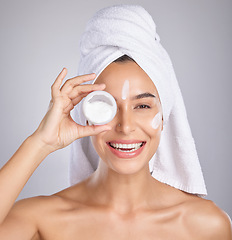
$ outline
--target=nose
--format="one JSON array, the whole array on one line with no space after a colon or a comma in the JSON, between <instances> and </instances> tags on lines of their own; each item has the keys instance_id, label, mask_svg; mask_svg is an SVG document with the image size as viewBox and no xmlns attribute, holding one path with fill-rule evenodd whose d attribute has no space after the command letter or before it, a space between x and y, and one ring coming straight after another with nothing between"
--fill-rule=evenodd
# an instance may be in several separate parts
<instances>
[{"instance_id":1,"label":"nose","mask_svg":"<svg viewBox=\"0 0 232 240\"><path fill-rule=\"evenodd\" d=\"M132 132L135 130L135 118L134 118L132 110L126 105L122 106L124 107L119 108L116 117L117 121L116 122L116 131L117 131L126 135L130 134Z\"/></svg>"}]
</instances>

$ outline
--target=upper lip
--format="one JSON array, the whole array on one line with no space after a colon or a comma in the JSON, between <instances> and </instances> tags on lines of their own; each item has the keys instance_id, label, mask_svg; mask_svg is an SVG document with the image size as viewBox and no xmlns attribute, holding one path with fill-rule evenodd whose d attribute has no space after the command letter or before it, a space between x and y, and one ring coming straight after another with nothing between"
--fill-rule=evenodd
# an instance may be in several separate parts
<instances>
[{"instance_id":1,"label":"upper lip","mask_svg":"<svg viewBox=\"0 0 232 240\"><path fill-rule=\"evenodd\" d=\"M139 140L114 140L106 142L109 143L114 143L117 144L115 143L120 144L129 144L138 143L145 142L147 141Z\"/></svg>"}]
</instances>

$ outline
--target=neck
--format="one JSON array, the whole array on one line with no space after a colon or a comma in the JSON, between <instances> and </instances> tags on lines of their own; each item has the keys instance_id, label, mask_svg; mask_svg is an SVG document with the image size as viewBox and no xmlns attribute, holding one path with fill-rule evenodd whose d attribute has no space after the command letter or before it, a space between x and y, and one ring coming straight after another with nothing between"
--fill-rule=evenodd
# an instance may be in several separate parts
<instances>
[{"instance_id":1,"label":"neck","mask_svg":"<svg viewBox=\"0 0 232 240\"><path fill-rule=\"evenodd\" d=\"M127 213L135 211L135 210L144 209L151 205L151 203L154 203L154 198L159 199L164 188L164 184L159 182L152 177L150 173L148 164L142 169L138 172L133 174L120 174L110 169L101 159L98 168L93 175L89 178L87 183L90 190L91 197L95 203L106 206L118 213Z\"/></svg>"}]
</instances>

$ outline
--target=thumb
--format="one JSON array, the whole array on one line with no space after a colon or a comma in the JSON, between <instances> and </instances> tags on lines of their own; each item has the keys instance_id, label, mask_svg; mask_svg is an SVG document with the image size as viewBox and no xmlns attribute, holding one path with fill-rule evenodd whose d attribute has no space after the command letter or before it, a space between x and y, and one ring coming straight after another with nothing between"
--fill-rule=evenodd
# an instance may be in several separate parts
<instances>
[{"instance_id":1,"label":"thumb","mask_svg":"<svg viewBox=\"0 0 232 240\"><path fill-rule=\"evenodd\" d=\"M111 126L104 124L106 125L94 125L88 126L90 125L84 126L80 126L78 130L79 139L83 137L96 135L102 132L111 130L112 128Z\"/></svg>"}]
</instances>

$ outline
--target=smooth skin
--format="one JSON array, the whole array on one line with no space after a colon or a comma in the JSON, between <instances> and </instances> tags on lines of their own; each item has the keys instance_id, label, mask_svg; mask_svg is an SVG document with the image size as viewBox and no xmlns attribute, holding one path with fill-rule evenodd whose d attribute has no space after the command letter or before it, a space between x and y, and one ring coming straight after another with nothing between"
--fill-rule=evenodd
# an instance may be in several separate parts
<instances>
[{"instance_id":1,"label":"smooth skin","mask_svg":"<svg viewBox=\"0 0 232 240\"><path fill-rule=\"evenodd\" d=\"M68 70L64 68L55 81L51 89L52 97L49 109L38 128L32 135L27 138L12 157L3 167L0 171L0 239L8 240L13 239L21 240L33 239L54 240L77 239L116 240L160 239L231 240L232 236L231 224L227 215L212 202L184 192L167 185L156 180L149 174L149 160L158 147L163 127L162 123L156 130L152 128L151 121L157 112L162 111L157 90L151 80L141 68L134 61L124 63L111 63L100 75L94 85L79 85L84 82L95 78L96 74L84 75L68 80L61 86ZM42 196L21 200L14 204L21 190L40 163L51 153L68 145L75 140L85 136L91 136L92 142L101 159L97 170L88 178L82 182L50 196ZM100 126L80 126L71 119L70 112L88 93L96 90L105 90L112 94L117 101L118 111L115 117L108 125ZM122 159L114 155L105 142L120 139L124 140L135 139L146 141L146 145L140 155L130 159ZM129 97L125 100L121 99L123 83L127 79L130 83ZM133 97L144 92L151 92L156 98L133 99Z\"/></svg>"}]
</instances>

